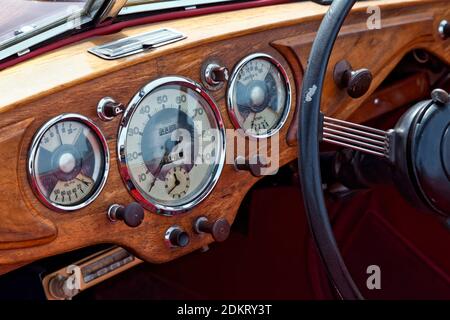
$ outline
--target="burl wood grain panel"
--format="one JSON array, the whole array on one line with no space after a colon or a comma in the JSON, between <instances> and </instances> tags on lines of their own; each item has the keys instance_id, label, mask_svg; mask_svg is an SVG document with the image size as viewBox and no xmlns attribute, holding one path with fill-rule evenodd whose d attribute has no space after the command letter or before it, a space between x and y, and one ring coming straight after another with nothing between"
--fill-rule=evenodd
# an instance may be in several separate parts
<instances>
[{"instance_id":1,"label":"burl wood grain panel","mask_svg":"<svg viewBox=\"0 0 450 320\"><path fill-rule=\"evenodd\" d=\"M264 37L279 37L279 34L270 32L238 38L235 42L221 41L210 47L200 47L188 50L182 55L175 53L130 67L86 82L6 112L0 120L0 128L9 116L17 118L26 117L33 109L34 119L25 132L20 147L18 167L19 180L15 182L22 191L23 201L30 204L43 220L51 220L57 230L57 238L44 246L37 245L19 250L0 250L0 265L26 262L98 243L115 243L127 248L143 259L156 263L164 262L198 249L211 242L213 237L206 235L196 235L193 230L193 224L196 218L203 215L213 220L224 216L232 224L241 202L248 190L258 179L245 172L236 172L233 165L229 164L225 166L218 183L211 195L202 203L188 213L173 217L161 216L147 211L142 225L134 229L128 227L123 223L111 223L106 216L107 208L114 203L126 204L134 201L127 191L119 174L117 163L116 141L120 118L107 122L101 122L96 115L96 105L102 97L109 95L126 104L140 88L150 81L166 75L182 75L199 82L202 62L207 58L220 59L230 70L241 59L254 51L267 53L278 59L288 71L290 67L283 57L265 41ZM107 183L99 198L87 207L72 213L60 214L47 209L34 195L28 183L26 169L27 156L30 143L36 130L51 118L65 112L75 112L93 119L103 132L108 142L111 158L111 168ZM191 235L191 242L187 248L169 249L164 241L164 233L171 226L176 224L183 227ZM227 114L225 100L225 88L211 94L218 104L226 127L233 128ZM288 148L284 138L280 142L280 160L281 166L295 157L295 148ZM281 131L281 137L285 137L287 126ZM8 206L10 202L0 203L0 210L4 206ZM292 72L287 71L292 82ZM21 216L24 222L28 221L25 216ZM293 112L289 118L291 122ZM232 145L230 140L227 145Z\"/></svg>"},{"instance_id":2,"label":"burl wood grain panel","mask_svg":"<svg viewBox=\"0 0 450 320\"><path fill-rule=\"evenodd\" d=\"M326 7L304 2L278 6L212 15L125 30L119 34L98 38L65 48L7 70L0 76L0 89L7 93L0 98L0 157L9 164L1 166L0 203L0 274L32 261L98 243L115 243L128 249L144 260L155 263L165 262L199 249L213 241L210 235L195 235L192 224L202 214L212 220L222 217L233 223L243 197L258 179L245 172L236 172L232 164L226 164L216 187L207 199L188 213L173 217L168 217L146 212L144 222L134 230L121 223L111 223L106 216L107 207L114 203L126 204L134 201L127 191L120 177L117 164L116 141L119 122L118 118L110 122L101 122L96 115L96 106L101 97L110 96L125 104L143 85L162 76L181 75L200 82L201 65L207 59L218 59L230 70L246 55L257 52L267 53L275 57L287 70L293 89L293 104L287 124L294 119L297 89L300 85L312 41ZM106 137L111 153L111 170L104 190L92 204L76 212L64 214L51 211L37 200L28 183L26 168L27 155L33 135L44 123L53 117L66 112L79 113L94 120ZM406 52L423 46L446 61L450 61L449 41L444 41L436 34L439 21L450 16L448 1L389 0L381 2L361 2L348 19L337 44L330 67L345 56L356 68L369 66L374 74L374 83L369 94L382 82ZM150 52L112 62L101 60L87 53L86 48L123 36L154 29L159 26L174 27L188 35L188 40ZM324 113L348 118L365 99L351 100L335 88L328 74L324 97ZM169 249L164 242L164 234L167 228L175 224L183 227L191 235L191 243L185 248ZM375 4L381 5L384 25L382 30L367 30L364 23L367 19L366 6ZM287 144L288 124L280 131L280 166L296 159L296 148ZM232 128L226 109L225 88L210 93L219 106L226 128ZM23 96L16 97L19 85L25 86ZM41 84L43 78L49 81ZM34 72L45 72L49 75Z\"/></svg>"},{"instance_id":3,"label":"burl wood grain panel","mask_svg":"<svg viewBox=\"0 0 450 320\"><path fill-rule=\"evenodd\" d=\"M34 120L32 117L21 121L0 129L0 158L2 161L2 169L0 172L0 241L0 250L7 249L16 249L28 246L34 246L43 244L49 242L55 238L57 230L51 221L40 216L33 206L27 205L18 183L18 174L25 169L19 166L18 156L22 140L26 129L31 125Z\"/></svg>"},{"instance_id":4,"label":"burl wood grain panel","mask_svg":"<svg viewBox=\"0 0 450 320\"><path fill-rule=\"evenodd\" d=\"M419 72L386 87L378 90L371 96L358 108L351 115L348 121L359 123L363 123L389 112L396 110L398 108L411 104L415 101L429 99L431 87L429 78L426 72Z\"/></svg>"}]
</instances>

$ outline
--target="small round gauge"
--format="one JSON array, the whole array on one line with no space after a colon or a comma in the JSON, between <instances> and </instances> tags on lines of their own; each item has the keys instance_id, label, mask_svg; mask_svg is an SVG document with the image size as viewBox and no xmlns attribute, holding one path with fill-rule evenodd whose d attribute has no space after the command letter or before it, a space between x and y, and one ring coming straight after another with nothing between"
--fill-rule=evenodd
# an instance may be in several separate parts
<instances>
[{"instance_id":1,"label":"small round gauge","mask_svg":"<svg viewBox=\"0 0 450 320\"><path fill-rule=\"evenodd\" d=\"M166 175L165 180L166 184L165 187L168 194L174 198L178 198L178 199L187 194L190 184L190 180L189 173L185 169L181 167L175 167L170 170Z\"/></svg>"},{"instance_id":2,"label":"small round gauge","mask_svg":"<svg viewBox=\"0 0 450 320\"><path fill-rule=\"evenodd\" d=\"M98 196L106 182L109 169L109 153L106 141L100 131L89 119L77 114L63 114L47 122L36 134L33 140L28 159L28 170L31 186L38 198L49 208L59 211L71 211L83 208L89 204Z\"/></svg>"},{"instance_id":3,"label":"small round gauge","mask_svg":"<svg viewBox=\"0 0 450 320\"><path fill-rule=\"evenodd\" d=\"M289 114L291 99L291 92L289 80L286 72L280 63L267 54L257 53L247 57L237 64L230 78L227 95L228 109L231 120L234 126L238 129L243 129L246 135L258 138L264 138L272 135L279 131L284 124Z\"/></svg>"},{"instance_id":4,"label":"small round gauge","mask_svg":"<svg viewBox=\"0 0 450 320\"><path fill-rule=\"evenodd\" d=\"M124 115L119 132L118 143L119 161L122 177L131 194L145 207L153 212L170 215L183 212L195 206L207 196L216 183L222 170L225 154L225 136L223 123L216 105L200 85L186 78L173 76L157 79L144 86L131 101Z\"/></svg>"}]
</instances>

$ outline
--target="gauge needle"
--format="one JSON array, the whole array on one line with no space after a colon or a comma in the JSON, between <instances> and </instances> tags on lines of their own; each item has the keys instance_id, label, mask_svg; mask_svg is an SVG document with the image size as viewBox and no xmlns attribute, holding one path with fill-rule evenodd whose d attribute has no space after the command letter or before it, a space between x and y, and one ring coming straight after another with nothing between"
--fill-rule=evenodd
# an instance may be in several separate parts
<instances>
[{"instance_id":1,"label":"gauge needle","mask_svg":"<svg viewBox=\"0 0 450 320\"><path fill-rule=\"evenodd\" d=\"M257 114L255 112L253 115L253 118L251 122L251 128L255 127L254 126L255 119Z\"/></svg>"},{"instance_id":2,"label":"gauge needle","mask_svg":"<svg viewBox=\"0 0 450 320\"><path fill-rule=\"evenodd\" d=\"M81 174L79 174L75 179L81 182L87 186L90 184L92 184L92 179Z\"/></svg>"},{"instance_id":3,"label":"gauge needle","mask_svg":"<svg viewBox=\"0 0 450 320\"><path fill-rule=\"evenodd\" d=\"M174 174L175 182L174 186L170 189L168 193L170 194L179 184L180 186L180 182L177 177L176 174Z\"/></svg>"},{"instance_id":4,"label":"gauge needle","mask_svg":"<svg viewBox=\"0 0 450 320\"><path fill-rule=\"evenodd\" d=\"M60 145L63 145L63 143L61 135L59 131L58 124L56 124L55 128L60 141Z\"/></svg>"},{"instance_id":5,"label":"gauge needle","mask_svg":"<svg viewBox=\"0 0 450 320\"><path fill-rule=\"evenodd\" d=\"M77 180L81 182L87 186L91 183L89 182L78 178L74 178Z\"/></svg>"},{"instance_id":6,"label":"gauge needle","mask_svg":"<svg viewBox=\"0 0 450 320\"><path fill-rule=\"evenodd\" d=\"M76 145L77 141L78 140L80 136L83 131L82 128L78 128L77 131L76 133L75 131L76 134L71 143L72 145Z\"/></svg>"}]
</instances>

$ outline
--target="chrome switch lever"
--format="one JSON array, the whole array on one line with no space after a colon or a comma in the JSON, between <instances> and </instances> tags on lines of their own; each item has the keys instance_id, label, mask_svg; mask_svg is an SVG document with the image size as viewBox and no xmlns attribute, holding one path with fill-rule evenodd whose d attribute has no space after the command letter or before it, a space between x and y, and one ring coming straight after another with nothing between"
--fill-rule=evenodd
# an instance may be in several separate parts
<instances>
[{"instance_id":1,"label":"chrome switch lever","mask_svg":"<svg viewBox=\"0 0 450 320\"><path fill-rule=\"evenodd\" d=\"M448 21L446 20L444 20L440 22L438 29L438 31L441 37L445 40L449 38L450 38L450 25Z\"/></svg>"},{"instance_id":2,"label":"chrome switch lever","mask_svg":"<svg viewBox=\"0 0 450 320\"><path fill-rule=\"evenodd\" d=\"M224 82L228 81L229 77L229 72L227 68L219 65L215 63L210 63L212 64L208 64L205 70L205 74L204 76L207 83L212 86L216 86L223 82Z\"/></svg>"},{"instance_id":3,"label":"chrome switch lever","mask_svg":"<svg viewBox=\"0 0 450 320\"><path fill-rule=\"evenodd\" d=\"M99 102L97 106L97 114L99 118L103 121L111 121L117 116L121 114L125 111L125 107L122 103L116 102L113 98L109 97L103 97Z\"/></svg>"}]
</instances>

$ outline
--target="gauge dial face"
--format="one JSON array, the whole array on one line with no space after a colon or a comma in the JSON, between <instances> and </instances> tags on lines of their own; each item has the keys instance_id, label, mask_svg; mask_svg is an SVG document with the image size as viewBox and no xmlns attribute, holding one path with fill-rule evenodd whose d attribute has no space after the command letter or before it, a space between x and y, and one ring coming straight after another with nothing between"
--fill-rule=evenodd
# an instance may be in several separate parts
<instances>
[{"instance_id":1,"label":"gauge dial face","mask_svg":"<svg viewBox=\"0 0 450 320\"><path fill-rule=\"evenodd\" d=\"M264 54L255 54L249 56L241 61L236 67L230 79L228 90L228 108L231 120L236 128L243 129L247 135L257 137L266 137L275 134L284 124L288 115L290 107L290 87L287 75L281 64L277 62L274 58Z\"/></svg>"},{"instance_id":2,"label":"gauge dial face","mask_svg":"<svg viewBox=\"0 0 450 320\"><path fill-rule=\"evenodd\" d=\"M69 211L79 209L93 201L100 191L106 181L108 169L108 151L106 143L98 128L86 118L78 115L64 115L47 122L36 135L29 155L29 173L33 189L41 201L52 209Z\"/></svg>"},{"instance_id":3,"label":"gauge dial face","mask_svg":"<svg viewBox=\"0 0 450 320\"><path fill-rule=\"evenodd\" d=\"M132 101L124 116L124 120L119 133L119 151L122 176L133 196L148 209L158 213L171 214L185 211L200 202L210 192L217 180L223 166L225 145L223 126L217 108L209 96L196 84L189 80L178 77L167 77L152 82L145 86Z\"/></svg>"},{"instance_id":4,"label":"gauge dial face","mask_svg":"<svg viewBox=\"0 0 450 320\"><path fill-rule=\"evenodd\" d=\"M165 186L167 194L175 199L179 199L187 194L190 186L190 179L189 174L183 167L179 166L180 167L175 167L170 170L166 175L165 180Z\"/></svg>"}]
</instances>

